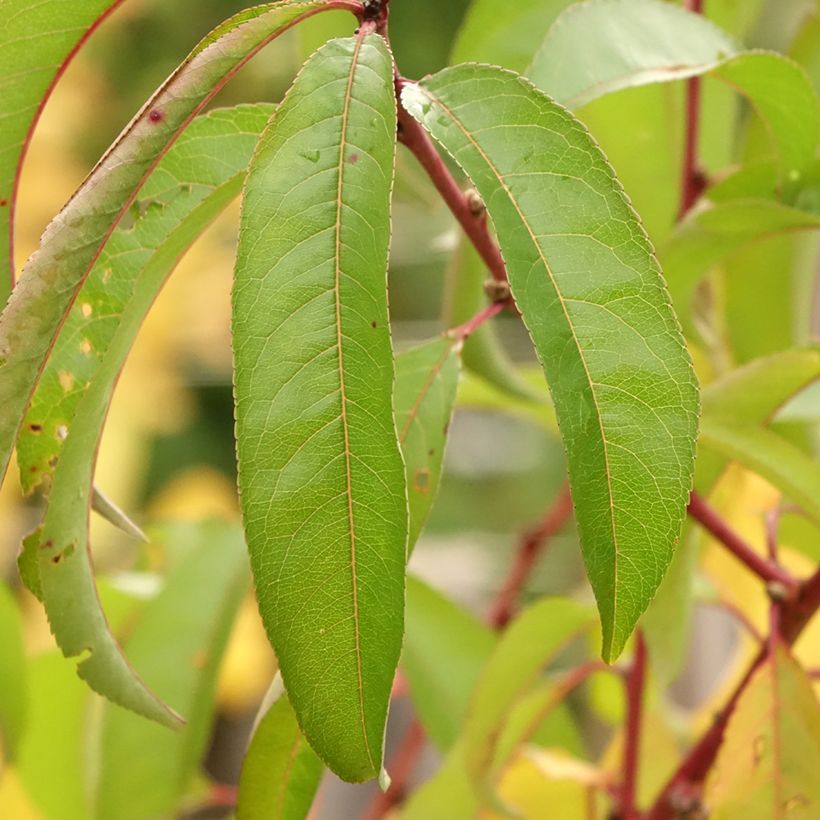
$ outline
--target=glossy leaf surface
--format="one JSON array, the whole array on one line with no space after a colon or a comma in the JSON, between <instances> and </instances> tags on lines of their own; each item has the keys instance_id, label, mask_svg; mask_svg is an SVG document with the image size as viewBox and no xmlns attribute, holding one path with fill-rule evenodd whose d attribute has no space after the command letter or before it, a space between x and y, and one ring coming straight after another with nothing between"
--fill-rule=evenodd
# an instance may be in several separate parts
<instances>
[{"instance_id":1,"label":"glossy leaf surface","mask_svg":"<svg viewBox=\"0 0 820 820\"><path fill-rule=\"evenodd\" d=\"M256 729L244 762L240 781L236 820L303 820L308 814L323 772L322 762L302 736L296 717L286 695L282 694L269 709Z\"/></svg>"},{"instance_id":2,"label":"glossy leaf surface","mask_svg":"<svg viewBox=\"0 0 820 820\"><path fill-rule=\"evenodd\" d=\"M310 58L261 140L246 183L234 293L233 316L239 480L244 520L261 613L278 658L291 702L307 739L327 764L343 778L359 782L379 774L390 689L401 646L407 526L405 474L393 417L393 359L387 310L386 274L396 122L392 58L381 36L369 35L361 39L332 41Z\"/></svg>"},{"instance_id":3,"label":"glossy leaf surface","mask_svg":"<svg viewBox=\"0 0 820 820\"><path fill-rule=\"evenodd\" d=\"M0 35L0 186L0 304L4 304L10 290L13 261L10 257L18 173L25 153L26 143L56 80L79 48L105 16L124 0L86 0L74 3L63 0L48 0L34 4L27 0L1 0L0 9L4 22Z\"/></svg>"},{"instance_id":4,"label":"glossy leaf surface","mask_svg":"<svg viewBox=\"0 0 820 820\"><path fill-rule=\"evenodd\" d=\"M249 577L244 539L238 527L217 523L198 526L195 538L196 547L172 570L159 594L145 606L125 644L125 651L149 684L188 721L182 731L173 733L136 715L108 705L102 719L100 743L100 766L96 794L96 817L129 820L172 814L189 785L211 733L217 674L239 604L248 587Z\"/></svg>"},{"instance_id":5,"label":"glossy leaf surface","mask_svg":"<svg viewBox=\"0 0 820 820\"><path fill-rule=\"evenodd\" d=\"M567 452L574 503L588 574L597 597L603 625L603 656L614 660L662 580L679 536L693 468L698 401L694 376L651 246L603 155L580 124L565 111L516 75L488 67L465 66L446 70L403 91L403 103L469 174L489 210L507 263L512 290L548 378Z\"/></svg>"},{"instance_id":6,"label":"glossy leaf surface","mask_svg":"<svg viewBox=\"0 0 820 820\"><path fill-rule=\"evenodd\" d=\"M285 1L242 11L208 35L141 110L43 234L39 250L29 260L23 277L0 316L0 405L5 409L0 418L0 477L5 474L10 453L39 374L58 331L79 290L115 226L124 216L141 186L190 119L213 98L230 76L262 47L303 18L332 5L333 0Z\"/></svg>"},{"instance_id":7,"label":"glossy leaf surface","mask_svg":"<svg viewBox=\"0 0 820 820\"><path fill-rule=\"evenodd\" d=\"M717 820L780 820L815 817L820 806L820 782L816 776L820 764L820 710L809 678L782 645L777 645L772 656L757 672L739 701L729 722L706 792L711 817Z\"/></svg>"},{"instance_id":8,"label":"glossy leaf surface","mask_svg":"<svg viewBox=\"0 0 820 820\"><path fill-rule=\"evenodd\" d=\"M440 481L448 430L455 402L461 365L460 352L461 342L451 338L444 337L402 353L396 359L396 383L395 396L396 422L405 463L409 501L409 531L408 550L412 550L425 523L437 495Z\"/></svg>"}]
</instances>

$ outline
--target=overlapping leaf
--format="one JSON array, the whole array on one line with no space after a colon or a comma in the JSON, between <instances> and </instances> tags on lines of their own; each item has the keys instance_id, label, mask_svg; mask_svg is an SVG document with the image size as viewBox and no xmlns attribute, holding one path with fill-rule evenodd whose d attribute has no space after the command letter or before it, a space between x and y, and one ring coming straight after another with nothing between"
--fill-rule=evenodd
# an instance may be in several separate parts
<instances>
[{"instance_id":1,"label":"overlapping leaf","mask_svg":"<svg viewBox=\"0 0 820 820\"><path fill-rule=\"evenodd\" d=\"M237 820L302 820L307 816L324 770L321 761L303 738L295 714L284 692L267 711L255 731L242 768L237 809Z\"/></svg>"},{"instance_id":2,"label":"overlapping leaf","mask_svg":"<svg viewBox=\"0 0 820 820\"><path fill-rule=\"evenodd\" d=\"M395 396L396 422L405 463L409 501L409 531L408 550L412 550L425 523L438 492L448 430L454 407L461 365L460 358L461 341L450 337L444 337L400 354L396 359L396 387Z\"/></svg>"},{"instance_id":3,"label":"overlapping leaf","mask_svg":"<svg viewBox=\"0 0 820 820\"><path fill-rule=\"evenodd\" d=\"M77 3L67 3L62 0L48 0L34 4L26 0L1 0L0 9L4 22L0 35L0 184L0 305L4 304L9 292L14 260L10 258L12 250L12 237L17 178L24 155L26 143L55 82L79 48L105 16L121 4L124 0L87 0Z\"/></svg>"},{"instance_id":4,"label":"overlapping leaf","mask_svg":"<svg viewBox=\"0 0 820 820\"><path fill-rule=\"evenodd\" d=\"M386 295L390 200L395 149L395 108L391 56L381 36L331 41L310 59L262 138L246 184L234 293L233 316L239 480L244 520L261 613L277 655L291 702L309 743L338 775L357 782L380 774L389 695L401 645L407 529L407 488L392 410L393 363Z\"/></svg>"},{"instance_id":5,"label":"overlapping leaf","mask_svg":"<svg viewBox=\"0 0 820 820\"><path fill-rule=\"evenodd\" d=\"M480 192L492 218L508 267L513 294L547 374L566 447L582 548L603 621L603 657L616 658L663 577L679 537L692 477L698 402L693 372L651 247L608 164L583 128L565 111L516 75L488 67L466 66L446 70L403 91L403 104L458 161Z\"/></svg>"},{"instance_id":6,"label":"overlapping leaf","mask_svg":"<svg viewBox=\"0 0 820 820\"><path fill-rule=\"evenodd\" d=\"M39 250L30 259L24 276L0 317L0 427L0 476L4 476L14 441L48 351L78 291L115 226L120 221L147 177L191 118L207 104L237 69L271 40L301 20L324 9L350 6L349 0L288 0L249 9L225 22L204 39L133 120L44 233Z\"/></svg>"}]
</instances>

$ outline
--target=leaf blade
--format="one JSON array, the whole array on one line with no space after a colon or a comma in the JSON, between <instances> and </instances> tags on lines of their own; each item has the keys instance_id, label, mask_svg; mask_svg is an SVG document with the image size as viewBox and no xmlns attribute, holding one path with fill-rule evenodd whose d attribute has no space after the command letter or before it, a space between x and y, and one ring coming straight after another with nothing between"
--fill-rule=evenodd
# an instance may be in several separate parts
<instances>
[{"instance_id":1,"label":"leaf blade","mask_svg":"<svg viewBox=\"0 0 820 820\"><path fill-rule=\"evenodd\" d=\"M344 779L361 781L379 774L390 690L401 644L407 517L405 477L392 410L393 366L386 297L389 208L395 150L395 99L392 89L392 59L382 38L368 34L363 40L333 40L311 57L263 136L246 184L233 303L237 448L242 506L262 618L277 654L289 696L306 737L325 762Z\"/></svg>"},{"instance_id":2,"label":"leaf blade","mask_svg":"<svg viewBox=\"0 0 820 820\"><path fill-rule=\"evenodd\" d=\"M698 402L694 374L649 243L603 156L583 129L569 114L516 75L489 67L471 66L449 69L404 90L401 98L408 109L466 170L485 201L507 261L512 291L548 377L568 455L570 478L585 560L604 626L603 653L606 659L617 657L638 618L649 603L671 559L682 524L692 477ZM649 536L643 522L630 521L629 509L655 510L654 534ZM623 259L615 247L621 239L634 253ZM592 271L608 271L598 280ZM579 168L592 168L580 178Z\"/></svg>"}]
</instances>

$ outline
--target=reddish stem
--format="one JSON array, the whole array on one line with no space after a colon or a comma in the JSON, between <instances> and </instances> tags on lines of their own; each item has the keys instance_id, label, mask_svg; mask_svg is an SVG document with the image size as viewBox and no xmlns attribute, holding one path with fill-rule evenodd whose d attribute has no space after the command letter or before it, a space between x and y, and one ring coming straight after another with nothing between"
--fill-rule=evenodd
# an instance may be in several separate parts
<instances>
[{"instance_id":1,"label":"reddish stem","mask_svg":"<svg viewBox=\"0 0 820 820\"><path fill-rule=\"evenodd\" d=\"M402 87L408 82L402 78L397 78L398 112L398 138L415 156L486 264L494 279L501 282L507 282L506 267L498 247L489 232L485 210L476 208L474 203L469 199L454 178L425 130L403 107L400 100Z\"/></svg>"},{"instance_id":2,"label":"reddish stem","mask_svg":"<svg viewBox=\"0 0 820 820\"><path fill-rule=\"evenodd\" d=\"M681 198L678 219L682 219L695 203L705 187L703 175L698 166L698 146L700 126L701 82L699 76L687 80L686 95L686 118L684 142L684 152L681 185ZM703 0L687 0L687 8L691 11L700 15L703 11Z\"/></svg>"},{"instance_id":3,"label":"reddish stem","mask_svg":"<svg viewBox=\"0 0 820 820\"><path fill-rule=\"evenodd\" d=\"M642 712L647 660L647 650L643 633L639 630L636 634L635 652L631 668L626 679L626 695L627 707L626 730L624 750L621 816L626 820L638 820L639 814L636 804L636 797L638 776L642 721Z\"/></svg>"},{"instance_id":4,"label":"reddish stem","mask_svg":"<svg viewBox=\"0 0 820 820\"><path fill-rule=\"evenodd\" d=\"M763 558L738 534L733 530L721 517L697 492L692 492L688 509L689 515L700 524L718 540L740 561L767 583L781 585L789 591L796 591L799 583L793 576L780 566Z\"/></svg>"},{"instance_id":5,"label":"reddish stem","mask_svg":"<svg viewBox=\"0 0 820 820\"><path fill-rule=\"evenodd\" d=\"M378 794L369 809L363 816L363 820L380 820L405 800L408 783L425 745L425 733L423 727L418 718L414 718L396 753L392 758L390 768L392 779L391 785L386 792Z\"/></svg>"},{"instance_id":6,"label":"reddish stem","mask_svg":"<svg viewBox=\"0 0 820 820\"><path fill-rule=\"evenodd\" d=\"M565 484L559 495L541 523L537 527L523 535L516 560L504 585L492 604L488 618L489 623L496 629L503 629L513 616L525 584L537 560L550 540L558 533L571 516L573 509L569 485Z\"/></svg>"},{"instance_id":7,"label":"reddish stem","mask_svg":"<svg viewBox=\"0 0 820 820\"><path fill-rule=\"evenodd\" d=\"M468 321L461 325L448 331L449 336L459 339L465 339L473 333L483 324L496 316L504 310L508 302L496 302L484 308Z\"/></svg>"}]
</instances>

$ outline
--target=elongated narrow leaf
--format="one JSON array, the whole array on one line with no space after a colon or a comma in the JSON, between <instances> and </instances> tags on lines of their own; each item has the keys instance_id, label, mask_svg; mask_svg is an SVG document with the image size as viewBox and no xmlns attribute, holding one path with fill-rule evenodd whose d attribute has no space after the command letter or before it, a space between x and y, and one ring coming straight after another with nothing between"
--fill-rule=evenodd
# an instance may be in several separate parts
<instances>
[{"instance_id":1,"label":"elongated narrow leaf","mask_svg":"<svg viewBox=\"0 0 820 820\"><path fill-rule=\"evenodd\" d=\"M762 52L739 53L740 47L704 17L660 0L594 0L573 5L555 22L528 72L535 84L568 107L577 107L603 95L629 87L691 77L709 73L749 97L771 133L787 186L793 189L809 163L813 160L820 135L820 107L810 81L801 67L779 54Z\"/></svg>"},{"instance_id":2,"label":"elongated narrow leaf","mask_svg":"<svg viewBox=\"0 0 820 820\"><path fill-rule=\"evenodd\" d=\"M112 341L122 322L137 330L168 274L184 251L239 192L255 144L273 110L271 106L261 105L216 110L195 119L159 164L143 188L133 226L116 230L83 286L57 340L38 385L18 441L17 451L22 487L28 492L49 484L80 401L107 359Z\"/></svg>"},{"instance_id":3,"label":"elongated narrow leaf","mask_svg":"<svg viewBox=\"0 0 820 820\"><path fill-rule=\"evenodd\" d=\"M323 772L322 762L302 736L296 717L286 695L282 694L266 713L256 730L245 758L240 779L236 820L303 820L308 814Z\"/></svg>"},{"instance_id":4,"label":"elongated narrow leaf","mask_svg":"<svg viewBox=\"0 0 820 820\"><path fill-rule=\"evenodd\" d=\"M495 746L511 712L520 698L532 688L543 671L572 640L592 626L591 613L587 608L569 599L546 598L527 609L507 630L484 669L471 699L463 734L467 768L471 777L480 784L493 761Z\"/></svg>"},{"instance_id":5,"label":"elongated narrow leaf","mask_svg":"<svg viewBox=\"0 0 820 820\"><path fill-rule=\"evenodd\" d=\"M210 734L218 668L240 603L250 583L244 541L240 528L216 523L199 526L197 547L171 572L158 596L146 605L125 645L126 652L156 690L188 721L182 731L173 733L128 712L107 705L102 721L95 817L122 820L138 820L171 815L190 784Z\"/></svg>"},{"instance_id":6,"label":"elongated narrow leaf","mask_svg":"<svg viewBox=\"0 0 820 820\"><path fill-rule=\"evenodd\" d=\"M771 430L761 427L742 426L729 422L714 422L704 418L701 433L701 446L717 451L724 458L739 462L768 480L791 500L801 506L804 512L816 522L820 524L820 466L797 447Z\"/></svg>"},{"instance_id":7,"label":"elongated narrow leaf","mask_svg":"<svg viewBox=\"0 0 820 820\"><path fill-rule=\"evenodd\" d=\"M713 772L707 784L706 798L711 817L717 820L780 820L816 817L820 808L820 780L816 777L820 766L820 710L810 680L784 647L779 645L770 658L758 671L741 697L729 722Z\"/></svg>"},{"instance_id":8,"label":"elongated narrow leaf","mask_svg":"<svg viewBox=\"0 0 820 820\"><path fill-rule=\"evenodd\" d=\"M190 119L208 103L234 72L268 42L303 19L323 9L342 5L344 0L287 0L242 11L208 35L149 101L113 145L43 235L40 248L28 262L23 279L15 289L0 318L0 446L0 477L4 477L13 444L49 349L73 301L111 233L130 206L140 187Z\"/></svg>"},{"instance_id":9,"label":"elongated narrow leaf","mask_svg":"<svg viewBox=\"0 0 820 820\"><path fill-rule=\"evenodd\" d=\"M492 652L496 639L489 627L419 580L409 576L407 590L407 608L406 631L402 659L402 668L407 678L415 707L427 733L440 750L445 751L455 742L466 714L468 701L482 669Z\"/></svg>"},{"instance_id":10,"label":"elongated narrow leaf","mask_svg":"<svg viewBox=\"0 0 820 820\"><path fill-rule=\"evenodd\" d=\"M124 0L86 0L74 3L57 0L33 3L28 0L1 0L0 7L4 22L0 35L0 170L0 305L4 304L10 290L14 261L12 257L14 218L18 179L28 140L52 88L79 48L108 14L121 4Z\"/></svg>"},{"instance_id":11,"label":"elongated narrow leaf","mask_svg":"<svg viewBox=\"0 0 820 820\"><path fill-rule=\"evenodd\" d=\"M460 358L461 340L444 337L400 354L396 360L396 387L395 396L396 422L405 463L409 501L409 531L408 550L412 550L425 523L438 492L448 430L455 402L461 365Z\"/></svg>"},{"instance_id":12,"label":"elongated narrow leaf","mask_svg":"<svg viewBox=\"0 0 820 820\"><path fill-rule=\"evenodd\" d=\"M575 508L588 573L597 598L603 624L603 655L608 661L618 656L635 624L651 600L669 564L679 536L692 479L698 402L695 378L652 249L613 172L587 133L570 115L518 76L492 67L450 68L416 85L407 85L402 96L405 106L456 159L475 183L492 217L507 264L512 291L547 375L567 452Z\"/></svg>"},{"instance_id":13,"label":"elongated narrow leaf","mask_svg":"<svg viewBox=\"0 0 820 820\"><path fill-rule=\"evenodd\" d=\"M16 757L19 744L24 731L28 702L26 661L23 644L23 623L18 607L13 595L5 585L0 585L0 752L4 760L13 763Z\"/></svg>"},{"instance_id":14,"label":"elongated narrow leaf","mask_svg":"<svg viewBox=\"0 0 820 820\"><path fill-rule=\"evenodd\" d=\"M261 613L278 658L289 697L308 741L336 774L355 782L380 774L388 700L401 644L407 528L406 481L392 411L393 360L385 292L391 188L395 150L395 114L391 56L382 38L371 34L363 39L331 41L310 59L264 134L249 173L243 205L233 309L239 479L244 520Z\"/></svg>"}]
</instances>

